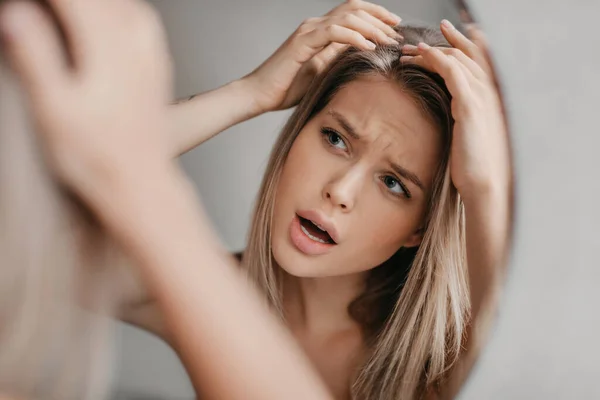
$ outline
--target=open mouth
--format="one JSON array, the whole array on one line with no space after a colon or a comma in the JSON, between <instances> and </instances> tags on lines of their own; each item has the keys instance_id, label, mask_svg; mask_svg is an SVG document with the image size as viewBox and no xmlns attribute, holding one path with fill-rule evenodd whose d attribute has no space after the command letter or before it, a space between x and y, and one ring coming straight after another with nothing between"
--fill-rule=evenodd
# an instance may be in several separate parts
<instances>
[{"instance_id":1,"label":"open mouth","mask_svg":"<svg viewBox=\"0 0 600 400\"><path fill-rule=\"evenodd\" d=\"M303 233L307 236L314 241L325 244L336 244L327 231L323 228L314 223L310 220L298 216L300 222L300 226Z\"/></svg>"}]
</instances>

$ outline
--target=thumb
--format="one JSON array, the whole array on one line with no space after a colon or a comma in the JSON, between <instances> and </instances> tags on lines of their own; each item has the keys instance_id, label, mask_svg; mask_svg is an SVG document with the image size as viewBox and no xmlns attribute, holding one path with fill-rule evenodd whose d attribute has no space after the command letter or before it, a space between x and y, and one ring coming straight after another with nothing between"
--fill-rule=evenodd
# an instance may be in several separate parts
<instances>
[{"instance_id":1,"label":"thumb","mask_svg":"<svg viewBox=\"0 0 600 400\"><path fill-rule=\"evenodd\" d=\"M58 31L50 16L40 5L28 0L10 1L0 9L0 32L4 46L4 53L31 99L34 105L39 101L48 101L49 97L62 91L68 77L68 64Z\"/></svg>"},{"instance_id":2,"label":"thumb","mask_svg":"<svg viewBox=\"0 0 600 400\"><path fill-rule=\"evenodd\" d=\"M350 46L344 44L333 42L328 45L313 57L314 66L315 74L318 74L328 67L331 62L342 52Z\"/></svg>"}]
</instances>

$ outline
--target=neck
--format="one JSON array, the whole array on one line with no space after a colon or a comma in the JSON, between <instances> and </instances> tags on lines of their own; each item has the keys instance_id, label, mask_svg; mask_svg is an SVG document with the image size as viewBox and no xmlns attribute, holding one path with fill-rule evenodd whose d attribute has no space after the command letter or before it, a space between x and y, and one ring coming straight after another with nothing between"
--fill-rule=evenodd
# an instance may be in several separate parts
<instances>
[{"instance_id":1,"label":"neck","mask_svg":"<svg viewBox=\"0 0 600 400\"><path fill-rule=\"evenodd\" d=\"M358 324L349 316L348 309L350 303L358 297L364 289L365 273L337 277L315 278L300 278L285 274L284 283L284 304L286 316L288 323L293 330L299 330L306 333L314 333L321 334L334 333L338 331L358 328Z\"/></svg>"}]
</instances>

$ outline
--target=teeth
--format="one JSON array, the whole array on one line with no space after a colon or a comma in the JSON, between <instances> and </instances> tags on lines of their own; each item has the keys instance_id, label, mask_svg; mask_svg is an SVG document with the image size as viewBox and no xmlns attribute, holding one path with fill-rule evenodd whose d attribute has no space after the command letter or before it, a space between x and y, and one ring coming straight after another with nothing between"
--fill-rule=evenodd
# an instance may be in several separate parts
<instances>
[{"instance_id":1,"label":"teeth","mask_svg":"<svg viewBox=\"0 0 600 400\"><path fill-rule=\"evenodd\" d=\"M325 233L326 229L325 228L313 222L314 225L322 231L324 231Z\"/></svg>"},{"instance_id":2,"label":"teeth","mask_svg":"<svg viewBox=\"0 0 600 400\"><path fill-rule=\"evenodd\" d=\"M312 235L307 231L305 227L301 225L301 228L304 233L311 239L318 242L325 244L327 244L327 242L319 238Z\"/></svg>"}]
</instances>

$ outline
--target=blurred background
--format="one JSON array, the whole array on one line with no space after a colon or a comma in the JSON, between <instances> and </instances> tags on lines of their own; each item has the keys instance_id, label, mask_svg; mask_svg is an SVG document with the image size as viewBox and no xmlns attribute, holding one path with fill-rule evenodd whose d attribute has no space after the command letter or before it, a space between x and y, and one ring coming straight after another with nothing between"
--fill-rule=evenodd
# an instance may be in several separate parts
<instances>
[{"instance_id":1,"label":"blurred background","mask_svg":"<svg viewBox=\"0 0 600 400\"><path fill-rule=\"evenodd\" d=\"M339 4L342 0L150 0L163 17L169 39L176 75L176 98L182 98L213 89L249 73L269 57L306 18L321 16ZM254 202L272 145L291 111L284 111L263 115L236 126L207 142L182 158L184 167L197 186L205 208L222 240L233 251L243 250ZM124 324L119 324L115 400L129 400L194 399L194 393L184 370L173 351L157 338ZM374 2L401 16L404 23L430 24L437 25L444 17L454 23L458 23L458 14L451 0L382 0ZM199 114L198 118L210 118Z\"/></svg>"}]
</instances>

